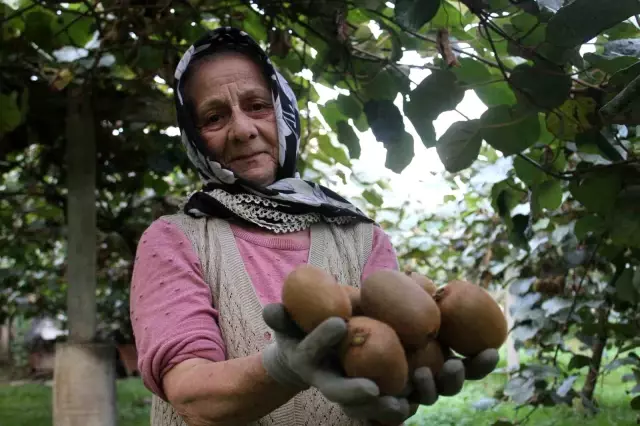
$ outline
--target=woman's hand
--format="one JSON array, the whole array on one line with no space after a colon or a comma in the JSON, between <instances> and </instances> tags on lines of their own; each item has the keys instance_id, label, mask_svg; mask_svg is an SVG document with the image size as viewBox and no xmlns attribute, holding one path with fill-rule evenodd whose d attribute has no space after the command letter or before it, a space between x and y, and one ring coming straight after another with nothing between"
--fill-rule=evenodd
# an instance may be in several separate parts
<instances>
[{"instance_id":1,"label":"woman's hand","mask_svg":"<svg viewBox=\"0 0 640 426\"><path fill-rule=\"evenodd\" d=\"M400 423L410 416L410 404L406 398L390 396L379 396L379 388L373 381L365 378L352 378L344 377L332 354L339 343L347 334L347 323L342 319L337 317L329 318L305 336L291 319L283 305L279 303L264 306L263 317L268 326L275 331L275 342L269 345L263 352L263 364L268 374L278 382L303 390L311 386L317 388L327 399L340 405L344 412L352 418L376 420L388 423Z\"/></svg>"}]
</instances>

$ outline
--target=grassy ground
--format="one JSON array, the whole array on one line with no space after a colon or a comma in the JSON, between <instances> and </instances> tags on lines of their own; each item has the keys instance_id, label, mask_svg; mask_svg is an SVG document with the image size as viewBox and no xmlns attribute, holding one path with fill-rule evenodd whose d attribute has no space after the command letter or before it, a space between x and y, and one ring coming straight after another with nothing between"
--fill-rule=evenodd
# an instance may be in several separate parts
<instances>
[{"instance_id":1,"label":"grassy ground","mask_svg":"<svg viewBox=\"0 0 640 426\"><path fill-rule=\"evenodd\" d=\"M52 425L51 400L51 387L42 384L32 383L18 386L0 385L0 425L15 426L48 426ZM139 379L118 380L117 386L118 426L148 426L151 393L144 387Z\"/></svg>"},{"instance_id":2,"label":"grassy ground","mask_svg":"<svg viewBox=\"0 0 640 426\"><path fill-rule=\"evenodd\" d=\"M416 415L406 422L408 426L428 425L433 426L489 426L499 419L512 420L523 419L531 409L527 407L517 412L513 403L501 403L485 411L480 411L473 408L473 403L494 396L496 390L502 386L506 378L500 374L494 374L480 382L467 382L463 391L455 397L442 398L433 406L420 408ZM630 370L621 368L604 377L599 383L596 392L596 397L601 409L600 413L594 416L587 416L581 409L566 406L558 407L539 408L531 416L527 424L537 426L625 426L637 424L639 414L630 409L631 396L625 393L632 387L632 383L623 383L620 378ZM51 388L42 384L31 383L19 386L0 385L0 424L11 426L48 426L52 425L51 406ZM150 392L144 387L139 379L118 380L117 389L119 419L118 426L145 426L149 425ZM582 384L577 381L576 389Z\"/></svg>"}]
</instances>

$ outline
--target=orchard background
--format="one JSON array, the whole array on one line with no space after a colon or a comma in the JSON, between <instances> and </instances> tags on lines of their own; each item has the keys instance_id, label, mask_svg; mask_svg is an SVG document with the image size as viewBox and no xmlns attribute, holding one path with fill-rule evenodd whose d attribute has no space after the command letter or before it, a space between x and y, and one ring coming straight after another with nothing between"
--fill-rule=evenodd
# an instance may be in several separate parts
<instances>
[{"instance_id":1,"label":"orchard background","mask_svg":"<svg viewBox=\"0 0 640 426\"><path fill-rule=\"evenodd\" d=\"M381 223L392 237L403 269L420 271L442 285L452 278L464 278L486 288L506 307L510 317L510 363L497 373L505 376L469 411L459 410L470 424L477 424L481 410L498 413L487 424L522 424L535 418L536 410L555 409L615 425L595 391L618 394L622 419L635 421L640 404L640 189L640 0L354 0L284 1L108 0L102 1L0 0L0 323L13 326L45 315L58 319L70 342L132 342L127 293L139 234L158 216L176 211L181 199L200 184L181 147L173 109L172 75L182 52L206 30L226 25L240 27L262 43L296 92L304 125L299 168L305 178L314 179L345 194ZM16 335L2 347L9 378L21 377L26 360ZM438 182L437 190L416 180L399 200L397 180L411 168ZM377 167L367 155L372 149L383 153L384 173L370 173ZM426 420L433 408L422 407L415 422ZM461 107L471 96L482 109ZM118 384L119 406L127 405L123 392ZM16 406L28 399L25 393L9 405ZM446 129L436 130L447 116ZM437 159L437 167L423 159Z\"/></svg>"}]
</instances>

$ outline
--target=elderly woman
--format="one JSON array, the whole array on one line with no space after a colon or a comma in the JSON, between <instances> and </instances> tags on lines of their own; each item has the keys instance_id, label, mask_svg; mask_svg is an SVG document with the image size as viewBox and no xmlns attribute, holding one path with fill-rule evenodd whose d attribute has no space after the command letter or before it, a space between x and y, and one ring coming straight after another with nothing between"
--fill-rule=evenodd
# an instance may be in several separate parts
<instances>
[{"instance_id":1,"label":"elderly woman","mask_svg":"<svg viewBox=\"0 0 640 426\"><path fill-rule=\"evenodd\" d=\"M190 195L179 213L159 218L146 229L138 245L131 287L130 311L139 357L139 366L144 383L153 393L151 426L208 425L352 425L374 423L399 424L414 413L418 404L432 405L439 396L459 393L465 378L481 378L496 367L498 352L490 351L470 360L449 359L441 375L434 378L427 367L417 371L403 395L381 395L375 383L363 378L348 378L327 359L330 351L347 332L344 320L332 317L306 336L299 333L279 302L284 279L296 266L310 264L329 272L345 285L356 286L375 270L399 268L388 236L356 207L329 189L301 179L296 170L301 125L295 95L258 44L242 31L223 27L207 34L185 53L175 72L175 95L178 121L186 150L204 182L203 189Z\"/></svg>"}]
</instances>

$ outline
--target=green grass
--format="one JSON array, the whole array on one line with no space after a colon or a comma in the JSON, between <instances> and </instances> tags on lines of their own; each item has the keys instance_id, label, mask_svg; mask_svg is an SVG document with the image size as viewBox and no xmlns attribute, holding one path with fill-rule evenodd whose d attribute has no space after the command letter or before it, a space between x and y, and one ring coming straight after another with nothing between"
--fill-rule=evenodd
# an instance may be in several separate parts
<instances>
[{"instance_id":1,"label":"green grass","mask_svg":"<svg viewBox=\"0 0 640 426\"><path fill-rule=\"evenodd\" d=\"M51 406L52 398L51 388L43 384L30 383L18 386L0 385L0 425L15 426L49 426L53 423ZM117 381L118 426L149 426L150 399L151 393L144 387L139 379L128 379Z\"/></svg>"},{"instance_id":2,"label":"green grass","mask_svg":"<svg viewBox=\"0 0 640 426\"><path fill-rule=\"evenodd\" d=\"M496 373L479 382L467 382L462 392L454 397L440 398L436 404L430 407L422 406L416 414L406 422L407 426L427 425L432 426L478 426L491 425L498 419L514 420L523 419L532 408L526 407L517 412L514 404L502 402L487 411L478 411L471 405L482 398L493 397L495 393L504 383L506 379L504 375ZM538 408L529 419L528 425L543 426L624 426L636 424L639 415L630 408L631 396L626 393L634 384L623 383L621 377L630 370L620 368L600 379L596 392L596 397L601 410L596 416L589 416L581 409L567 406ZM51 406L51 388L41 384L26 384L19 386L0 385L0 424L14 426L48 426L52 425ZM119 426L148 426L151 394L142 384L139 379L118 380L117 387ZM576 382L576 390L581 386L583 379Z\"/></svg>"}]
</instances>

